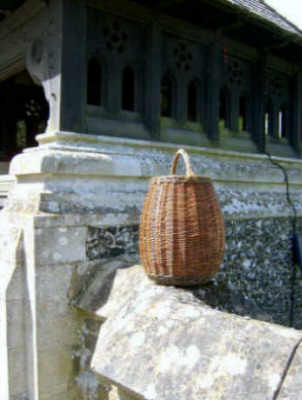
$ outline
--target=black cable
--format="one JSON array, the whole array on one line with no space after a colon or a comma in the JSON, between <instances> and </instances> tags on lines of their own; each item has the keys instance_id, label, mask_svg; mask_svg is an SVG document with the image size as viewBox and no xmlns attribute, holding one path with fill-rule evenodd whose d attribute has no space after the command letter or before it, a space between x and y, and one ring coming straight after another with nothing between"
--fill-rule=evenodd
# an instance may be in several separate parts
<instances>
[{"instance_id":1,"label":"black cable","mask_svg":"<svg viewBox=\"0 0 302 400\"><path fill-rule=\"evenodd\" d=\"M283 173L286 186L286 195L287 201L293 211L292 224L293 234L293 238L297 233L297 210L294 203L292 202L290 193L290 189L288 173L286 169L274 159L272 157L270 153L266 152L265 153L268 157L270 162L275 166L279 168ZM290 306L290 310L289 321L290 327L293 327L294 319L295 293L295 284L297 275L297 271L296 266L294 261L294 257L292 257L292 266L291 287Z\"/></svg>"},{"instance_id":2,"label":"black cable","mask_svg":"<svg viewBox=\"0 0 302 400\"><path fill-rule=\"evenodd\" d=\"M294 204L291 199L290 193L290 189L288 173L286 169L274 159L273 159L271 154L265 151L265 155L267 155L271 163L276 166L282 171L284 176L284 180L286 184L286 196L288 204L289 204L293 211L293 218L292 222L293 230L293 234L296 234L297 216L297 210Z\"/></svg>"}]
</instances>

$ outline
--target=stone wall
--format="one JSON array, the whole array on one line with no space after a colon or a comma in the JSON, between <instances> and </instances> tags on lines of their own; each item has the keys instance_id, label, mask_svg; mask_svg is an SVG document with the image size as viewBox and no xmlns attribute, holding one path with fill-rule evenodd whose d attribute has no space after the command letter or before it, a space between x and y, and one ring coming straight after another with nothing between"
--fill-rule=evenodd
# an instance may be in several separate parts
<instances>
[{"instance_id":1,"label":"stone wall","mask_svg":"<svg viewBox=\"0 0 302 400\"><path fill-rule=\"evenodd\" d=\"M256 319L262 319L288 326L293 322L296 328L301 329L301 273L293 264L291 237L293 232L290 218L262 218L260 219L226 220L226 233L227 241L224 262L220 271L214 280L217 285L223 285L229 288L233 295L236 293L244 299L244 310L240 306L225 303L220 305L223 309L243 315L245 313ZM302 220L298 219L297 230L302 234ZM294 306L294 321L291 321L291 306ZM296 278L293 283L293 270ZM212 303L215 305L215 298Z\"/></svg>"},{"instance_id":2,"label":"stone wall","mask_svg":"<svg viewBox=\"0 0 302 400\"><path fill-rule=\"evenodd\" d=\"M301 311L301 299L302 289L301 272L293 263L291 244L292 228L292 219L283 217L284 218L267 218L236 220L226 220L226 246L224 260L220 270L211 283L196 291L200 298L207 298L212 305L218 308L241 315L248 315L256 319L265 320L287 326L293 325L298 329L302 329ZM116 226L108 228L88 227L87 255L90 260L100 259L100 264L105 259L110 259L125 254L138 254L138 225ZM212 293L215 287L221 287L221 295L213 297ZM298 219L297 231L302 234L302 220ZM296 277L293 283L293 273ZM293 310L293 322L291 314Z\"/></svg>"}]
</instances>

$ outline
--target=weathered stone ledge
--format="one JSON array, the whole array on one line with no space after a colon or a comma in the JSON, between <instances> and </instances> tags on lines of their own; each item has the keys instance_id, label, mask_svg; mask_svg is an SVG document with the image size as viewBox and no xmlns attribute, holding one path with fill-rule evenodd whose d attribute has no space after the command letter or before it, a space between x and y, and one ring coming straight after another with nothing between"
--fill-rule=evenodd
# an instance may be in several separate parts
<instances>
[{"instance_id":1,"label":"weathered stone ledge","mask_svg":"<svg viewBox=\"0 0 302 400\"><path fill-rule=\"evenodd\" d=\"M104 148L98 147L93 150L76 148L72 150L61 143L61 147L42 147L29 150L15 157L10 166L10 174L16 177L17 184L13 186L8 201L8 206L10 210L26 213L30 212L58 214L99 214L103 225L138 223L142 205L148 188L149 177L169 174L175 147L167 149L158 144L153 147L130 148L130 144L126 140L125 149L121 151L122 141L113 144L109 141L100 142ZM193 169L197 175L212 177L225 219L275 217L292 216L292 209L286 200L286 188L282 171L277 167L271 164L267 157L249 158L243 154L228 152L212 153L210 149L199 148L199 152L192 152L190 156ZM291 198L296 207L297 215L302 215L302 205L300 201L302 184L301 161L290 163L284 158L281 164L288 170ZM180 175L184 173L183 165L179 170Z\"/></svg>"},{"instance_id":2,"label":"weathered stone ledge","mask_svg":"<svg viewBox=\"0 0 302 400\"><path fill-rule=\"evenodd\" d=\"M105 321L101 328L91 364L93 371L99 376L100 380L115 385L124 393L128 393L130 399L163 400L187 399L196 400L204 399L211 400L228 399L241 400L245 398L252 400L298 399L301 393L302 351L300 346L301 332L296 330L219 311L198 298L195 289L182 289L155 285L145 275L139 265L131 268L114 269L102 274L102 279L93 282L93 291L86 290L85 301L78 300L78 307L94 314Z\"/></svg>"},{"instance_id":3,"label":"weathered stone ledge","mask_svg":"<svg viewBox=\"0 0 302 400\"><path fill-rule=\"evenodd\" d=\"M77 148L83 150L89 148L89 145L93 145L91 149L93 152L98 148L102 151L111 149L111 153L127 153L129 152L134 153L146 147L149 151L156 150L165 150L174 152L179 148L180 144L142 140L127 138L120 138L101 135L94 135L63 131L49 133L38 135L37 138L40 146L52 148L66 148L70 150ZM222 157L226 156L231 158L259 160L267 160L267 155L259 153L246 153L216 148L210 148L186 145L182 145L187 151L196 154L203 154L216 155ZM273 158L277 161L286 162L292 164L302 165L302 160L297 158L287 158L274 156Z\"/></svg>"}]
</instances>

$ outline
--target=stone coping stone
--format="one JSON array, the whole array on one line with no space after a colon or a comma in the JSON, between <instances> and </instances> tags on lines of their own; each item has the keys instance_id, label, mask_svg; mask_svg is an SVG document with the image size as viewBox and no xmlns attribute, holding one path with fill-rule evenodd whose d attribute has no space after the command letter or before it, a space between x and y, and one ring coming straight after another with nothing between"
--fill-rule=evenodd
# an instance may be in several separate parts
<instances>
[{"instance_id":1,"label":"stone coping stone","mask_svg":"<svg viewBox=\"0 0 302 400\"><path fill-rule=\"evenodd\" d=\"M198 399L217 400L227 399L240 400L246 398L253 400L277 399L284 380L290 379L290 375L286 376L287 371L294 358L301 339L301 332L296 330L219 311L209 306L194 295L194 290L160 286L147 279L140 266L111 270L99 286L99 291L94 285L93 298L90 302L86 300L86 304L93 304L93 312L105 321L101 328L91 363L91 367L101 380L111 383L132 394L133 398L152 400ZM295 389L290 399L301 399L301 383L295 383L301 374L299 364L292 367L293 374L291 386ZM102 287L106 288L102 296Z\"/></svg>"}]
</instances>

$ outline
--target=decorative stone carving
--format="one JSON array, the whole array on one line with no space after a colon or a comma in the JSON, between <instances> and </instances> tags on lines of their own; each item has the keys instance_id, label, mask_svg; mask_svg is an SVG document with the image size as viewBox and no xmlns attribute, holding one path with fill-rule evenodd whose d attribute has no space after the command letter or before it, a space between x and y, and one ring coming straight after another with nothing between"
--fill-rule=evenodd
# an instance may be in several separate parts
<instances>
[{"instance_id":1,"label":"decorative stone carving","mask_svg":"<svg viewBox=\"0 0 302 400\"><path fill-rule=\"evenodd\" d=\"M272 97L280 99L282 98L284 99L288 97L288 88L289 86L285 76L281 76L280 74L270 71L266 71L266 87L265 94Z\"/></svg>"},{"instance_id":2,"label":"decorative stone carving","mask_svg":"<svg viewBox=\"0 0 302 400\"><path fill-rule=\"evenodd\" d=\"M247 87L248 83L248 75L247 66L241 61L237 59L233 58L228 58L226 62L226 74L227 84L232 87L233 86L243 88Z\"/></svg>"},{"instance_id":3,"label":"decorative stone carving","mask_svg":"<svg viewBox=\"0 0 302 400\"><path fill-rule=\"evenodd\" d=\"M55 7L49 9L49 14L47 17L47 23L45 27L45 37L34 37L28 47L26 55L26 66L32 78L36 84L44 86L43 87L46 99L49 104L49 118L46 131L53 131L59 128L60 87L61 65L61 47L60 30L61 10L59 6Z\"/></svg>"},{"instance_id":4,"label":"decorative stone carving","mask_svg":"<svg viewBox=\"0 0 302 400\"><path fill-rule=\"evenodd\" d=\"M47 130L55 123L56 119L56 113L58 94L58 87L56 84L56 79L53 73L55 69L52 61L53 57L52 53L48 51L44 42L40 39L35 39L31 45L28 51L26 59L27 68L32 78L36 84L42 85L44 90L45 96L49 104L50 113L50 117L48 123Z\"/></svg>"},{"instance_id":5,"label":"decorative stone carving","mask_svg":"<svg viewBox=\"0 0 302 400\"><path fill-rule=\"evenodd\" d=\"M234 84L240 86L242 85L243 81L242 82L243 76L243 72L241 67L238 61L236 60L234 60L228 63L228 65L227 70L228 68L228 77L231 84Z\"/></svg>"},{"instance_id":6,"label":"decorative stone carving","mask_svg":"<svg viewBox=\"0 0 302 400\"><path fill-rule=\"evenodd\" d=\"M41 85L47 78L46 58L47 58L45 46L44 42L39 38L32 42L27 55L27 67L33 80L36 84Z\"/></svg>"},{"instance_id":7,"label":"decorative stone carving","mask_svg":"<svg viewBox=\"0 0 302 400\"><path fill-rule=\"evenodd\" d=\"M192 59L193 59L192 52L189 48L186 43L182 42L179 42L175 48L174 51L175 60L176 64L176 68L179 70L187 72L191 69Z\"/></svg>"},{"instance_id":8,"label":"decorative stone carving","mask_svg":"<svg viewBox=\"0 0 302 400\"><path fill-rule=\"evenodd\" d=\"M105 27L103 32L105 37L106 47L109 51L114 51L119 53L123 53L128 40L128 35L125 31L125 30L122 26L119 21L115 20L109 27Z\"/></svg>"}]
</instances>

